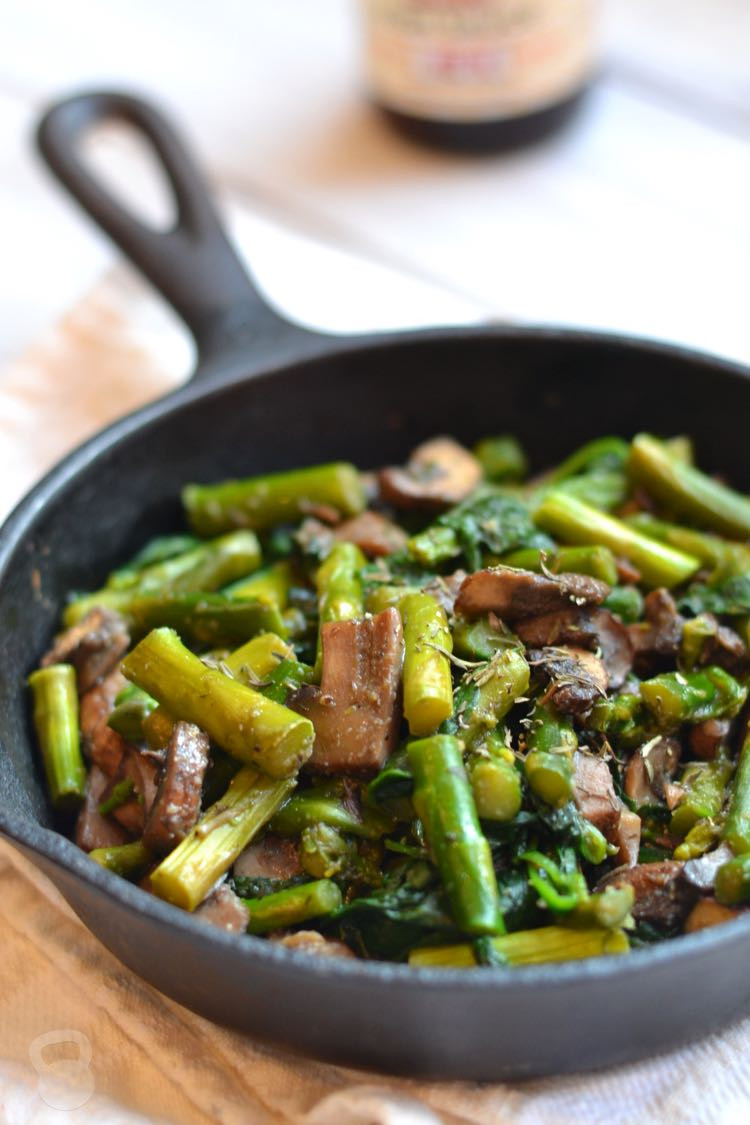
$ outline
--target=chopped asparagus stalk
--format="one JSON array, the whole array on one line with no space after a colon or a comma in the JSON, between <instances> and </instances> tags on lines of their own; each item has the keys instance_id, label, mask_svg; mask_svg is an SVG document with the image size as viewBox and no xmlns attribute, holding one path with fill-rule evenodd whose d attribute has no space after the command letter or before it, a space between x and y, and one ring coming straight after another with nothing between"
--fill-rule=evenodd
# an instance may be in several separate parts
<instances>
[{"instance_id":1,"label":"chopped asparagus stalk","mask_svg":"<svg viewBox=\"0 0 750 1125\"><path fill-rule=\"evenodd\" d=\"M728 487L687 463L674 457L663 443L648 434L639 434L632 441L629 466L633 478L640 483L656 498L674 510L703 526L728 536L744 539L750 536L750 499Z\"/></svg>"},{"instance_id":2,"label":"chopped asparagus stalk","mask_svg":"<svg viewBox=\"0 0 750 1125\"><path fill-rule=\"evenodd\" d=\"M229 868L244 848L273 816L289 796L297 783L294 779L273 780L249 766L245 766L236 774L223 797L206 811L189 834L159 865L151 875L151 888L158 896L188 911L194 910L203 900L216 882Z\"/></svg>"},{"instance_id":3,"label":"chopped asparagus stalk","mask_svg":"<svg viewBox=\"0 0 750 1125\"><path fill-rule=\"evenodd\" d=\"M130 879L139 877L153 861L153 855L141 840L130 843L102 848L94 849L89 853L89 857L102 866L122 877Z\"/></svg>"},{"instance_id":4,"label":"chopped asparagus stalk","mask_svg":"<svg viewBox=\"0 0 750 1125\"><path fill-rule=\"evenodd\" d=\"M33 721L42 755L51 801L58 807L74 805L84 797L86 782L86 772L80 748L78 720L78 700L75 669L69 664L53 664L32 672L28 679L33 698Z\"/></svg>"},{"instance_id":5,"label":"chopped asparagus stalk","mask_svg":"<svg viewBox=\"0 0 750 1125\"><path fill-rule=\"evenodd\" d=\"M273 930L283 929L312 919L331 914L342 905L342 896L337 884L329 879L321 879L270 894L258 899L242 899L250 914L247 930L252 934L263 934Z\"/></svg>"},{"instance_id":6,"label":"chopped asparagus stalk","mask_svg":"<svg viewBox=\"0 0 750 1125\"><path fill-rule=\"evenodd\" d=\"M209 668L183 645L176 633L168 629L155 629L131 651L122 663L123 674L155 698L173 714L202 728L222 748L242 761L254 764L273 777L287 777L295 773L311 754L315 735L311 722L216 669Z\"/></svg>"},{"instance_id":7,"label":"chopped asparagus stalk","mask_svg":"<svg viewBox=\"0 0 750 1125\"><path fill-rule=\"evenodd\" d=\"M366 809L361 812L351 807L351 804L336 796L311 790L293 796L274 818L270 827L273 833L283 836L298 836L307 828L320 824L326 824L343 832L364 838L379 838L391 827L391 822L374 810Z\"/></svg>"},{"instance_id":8,"label":"chopped asparagus stalk","mask_svg":"<svg viewBox=\"0 0 750 1125\"><path fill-rule=\"evenodd\" d=\"M408 757L414 777L413 805L423 824L426 838L438 869L456 923L462 931L473 934L502 933L504 929L490 847L481 830L470 784L463 765L461 743L454 736L439 735L409 744Z\"/></svg>"},{"instance_id":9,"label":"chopped asparagus stalk","mask_svg":"<svg viewBox=\"0 0 750 1125\"><path fill-rule=\"evenodd\" d=\"M490 938L489 942L500 964L506 963L510 966L582 959L596 956L622 954L629 951L629 941L624 931L595 927L584 929L549 926ZM478 964L473 945L467 943L449 946L416 948L409 955L410 966L425 968L471 968Z\"/></svg>"},{"instance_id":10,"label":"chopped asparagus stalk","mask_svg":"<svg viewBox=\"0 0 750 1125\"><path fill-rule=\"evenodd\" d=\"M314 504L331 507L344 516L358 515L365 508L365 497L360 475L353 465L346 463L333 463L318 466L211 485L189 484L183 491L183 503L193 531L202 536L213 535L239 527L263 530L276 524L293 522L309 512Z\"/></svg>"},{"instance_id":11,"label":"chopped asparagus stalk","mask_svg":"<svg viewBox=\"0 0 750 1125\"><path fill-rule=\"evenodd\" d=\"M551 491L534 513L537 524L566 543L579 544L599 544L607 547L615 554L629 559L639 570L646 585L654 587L662 586L671 587L682 583L698 570L701 561L691 555L649 538L625 523L561 491Z\"/></svg>"},{"instance_id":12,"label":"chopped asparagus stalk","mask_svg":"<svg viewBox=\"0 0 750 1125\"><path fill-rule=\"evenodd\" d=\"M403 621L405 653L403 671L404 699L404 713L412 735L421 736L433 733L453 712L453 694L451 669L448 655L452 650L452 639L445 612L435 598L424 592L407 596L399 605Z\"/></svg>"}]
</instances>

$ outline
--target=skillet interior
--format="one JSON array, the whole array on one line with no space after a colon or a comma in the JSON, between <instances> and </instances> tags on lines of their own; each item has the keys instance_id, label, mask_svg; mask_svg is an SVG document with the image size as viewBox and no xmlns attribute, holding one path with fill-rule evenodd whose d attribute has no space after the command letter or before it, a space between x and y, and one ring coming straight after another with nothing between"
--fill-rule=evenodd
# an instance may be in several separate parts
<instances>
[{"instance_id":1,"label":"skillet interior","mask_svg":"<svg viewBox=\"0 0 750 1125\"><path fill-rule=\"evenodd\" d=\"M32 751L26 696L19 686L54 632L60 606L69 589L95 586L109 569L152 535L178 526L180 485L346 457L364 467L400 460L418 440L444 431L466 440L503 429L519 434L539 469L588 438L612 431L629 435L639 429L694 435L702 465L722 468L740 487L749 487L744 419L750 411L750 383L741 369L671 349L572 333L499 330L433 333L348 350L245 380L229 374L217 387L197 385L114 426L63 464L21 505L0 536L0 826L47 871L92 931L129 966L166 993L212 1019L330 1061L405 1073L487 1079L585 1069L635 1058L693 1037L747 1008L750 984L744 970L750 921L743 920L627 958L539 969L440 973L377 965L323 963L250 939L217 933L100 869L64 838L39 826L54 827Z\"/></svg>"}]
</instances>

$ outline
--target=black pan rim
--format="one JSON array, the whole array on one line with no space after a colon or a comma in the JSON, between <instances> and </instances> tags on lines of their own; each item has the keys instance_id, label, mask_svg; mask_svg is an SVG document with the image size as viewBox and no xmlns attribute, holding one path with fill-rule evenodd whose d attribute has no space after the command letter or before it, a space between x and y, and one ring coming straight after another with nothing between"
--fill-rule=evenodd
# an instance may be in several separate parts
<instances>
[{"instance_id":1,"label":"black pan rim","mask_svg":"<svg viewBox=\"0 0 750 1125\"><path fill-rule=\"evenodd\" d=\"M177 928L209 954L224 949L252 963L260 962L306 976L360 980L378 987L389 984L410 990L427 988L447 993L457 988L492 990L500 1001L507 992L538 986L605 984L613 977L621 978L704 952L718 953L746 941L750 933L750 914L719 927L670 940L650 948L632 950L627 957L604 957L578 962L500 969L486 968L477 973L460 970L416 968L403 964L373 961L323 960L252 937L223 933L99 867L66 836L40 825L33 817L9 816L0 808L0 830L26 850L67 871L99 893L165 927ZM188 384L118 420L75 449L47 473L10 514L0 531L0 580L13 553L39 513L57 493L110 448L164 414L219 395L241 383L278 377L286 370L312 367L335 357L353 359L364 351L445 342L547 342L598 347L614 346L653 359L672 358L743 380L750 378L750 370L741 364L689 348L640 337L544 326L483 325L364 337L331 337L331 348L299 361L271 362L248 372L248 357L235 356L203 383Z\"/></svg>"}]
</instances>

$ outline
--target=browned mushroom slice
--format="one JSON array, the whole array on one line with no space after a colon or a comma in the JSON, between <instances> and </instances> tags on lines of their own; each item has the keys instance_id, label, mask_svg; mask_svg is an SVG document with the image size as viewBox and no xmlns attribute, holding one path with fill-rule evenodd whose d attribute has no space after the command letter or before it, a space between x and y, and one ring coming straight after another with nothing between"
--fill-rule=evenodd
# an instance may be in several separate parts
<instances>
[{"instance_id":1,"label":"browned mushroom slice","mask_svg":"<svg viewBox=\"0 0 750 1125\"><path fill-rule=\"evenodd\" d=\"M573 758L574 801L580 813L609 839L613 837L617 829L622 809L622 803L615 792L611 773L605 760L589 753L576 751Z\"/></svg>"},{"instance_id":2,"label":"browned mushroom slice","mask_svg":"<svg viewBox=\"0 0 750 1125\"><path fill-rule=\"evenodd\" d=\"M120 782L129 780L132 784L133 796L114 810L111 815L133 835L142 835L147 817L156 796L159 779L159 767L150 754L143 753L130 743L125 743L118 771L110 786L110 790Z\"/></svg>"},{"instance_id":3,"label":"browned mushroom slice","mask_svg":"<svg viewBox=\"0 0 750 1125\"><path fill-rule=\"evenodd\" d=\"M716 925L731 921L742 914L743 910L725 906L719 903L713 898L706 898L698 901L690 912L685 922L684 933L692 933Z\"/></svg>"},{"instance_id":4,"label":"browned mushroom slice","mask_svg":"<svg viewBox=\"0 0 750 1125\"><path fill-rule=\"evenodd\" d=\"M665 799L667 785L673 778L680 760L681 750L680 742L675 738L657 737L635 750L629 761L625 772L624 785L625 793L637 806L652 805Z\"/></svg>"},{"instance_id":5,"label":"browned mushroom slice","mask_svg":"<svg viewBox=\"0 0 750 1125\"><path fill-rule=\"evenodd\" d=\"M531 666L540 670L549 678L549 686L544 695L544 701L552 703L557 710L565 714L580 715L588 711L597 700L606 696L608 681L606 670L600 658L591 652L571 646L560 646L538 650L529 650L527 655Z\"/></svg>"},{"instance_id":6,"label":"browned mushroom slice","mask_svg":"<svg viewBox=\"0 0 750 1125\"><path fill-rule=\"evenodd\" d=\"M703 643L698 661L702 665L719 665L735 676L743 676L747 674L750 661L750 655L747 648L739 634L729 627L721 624L713 614L706 613L701 616L714 631L706 637Z\"/></svg>"},{"instance_id":7,"label":"browned mushroom slice","mask_svg":"<svg viewBox=\"0 0 750 1125\"><path fill-rule=\"evenodd\" d=\"M400 723L399 697L403 654L403 637L400 617L396 609L389 608L376 616L359 621L328 622L322 629L323 670L320 688L305 686L297 695L294 708L311 719L316 731L316 742L307 767L318 773L346 773L369 774L381 768L394 746Z\"/></svg>"},{"instance_id":8,"label":"browned mushroom slice","mask_svg":"<svg viewBox=\"0 0 750 1125\"><path fill-rule=\"evenodd\" d=\"M548 576L510 567L500 566L477 571L467 577L462 584L456 602L456 612L472 617L492 611L504 620L513 622L569 608L601 603L611 590L606 583L588 576L569 573L553 576Z\"/></svg>"},{"instance_id":9,"label":"browned mushroom slice","mask_svg":"<svg viewBox=\"0 0 750 1125\"><path fill-rule=\"evenodd\" d=\"M380 493L383 499L398 508L414 508L441 509L455 504L466 498L480 483L483 475L480 463L468 450L450 438L440 437L424 443L415 449L405 467L391 467L381 470L379 474Z\"/></svg>"},{"instance_id":10,"label":"browned mushroom slice","mask_svg":"<svg viewBox=\"0 0 750 1125\"><path fill-rule=\"evenodd\" d=\"M404 549L407 542L407 535L399 526L378 512L366 511L338 525L333 532L333 538L354 543L367 555L371 557L386 556Z\"/></svg>"},{"instance_id":11,"label":"browned mushroom slice","mask_svg":"<svg viewBox=\"0 0 750 1125\"><path fill-rule=\"evenodd\" d=\"M244 933L247 928L249 917L249 910L238 896L224 883L214 890L194 912L194 916L203 920L225 931L235 933Z\"/></svg>"},{"instance_id":12,"label":"browned mushroom slice","mask_svg":"<svg viewBox=\"0 0 750 1125\"><path fill-rule=\"evenodd\" d=\"M346 944L340 941L326 938L316 931L303 930L279 937L272 937L271 940L286 948L319 956L328 957L335 957L354 958L355 954Z\"/></svg>"},{"instance_id":13,"label":"browned mushroom slice","mask_svg":"<svg viewBox=\"0 0 750 1125\"><path fill-rule=\"evenodd\" d=\"M726 719L709 719L690 727L688 736L690 749L694 755L704 760L710 760L714 759L720 746L728 737L731 727L731 721Z\"/></svg>"},{"instance_id":14,"label":"browned mushroom slice","mask_svg":"<svg viewBox=\"0 0 750 1125\"><path fill-rule=\"evenodd\" d=\"M269 834L258 841L254 841L245 848L234 864L233 871L234 876L261 878L286 881L302 873L296 843L292 840Z\"/></svg>"},{"instance_id":15,"label":"browned mushroom slice","mask_svg":"<svg viewBox=\"0 0 750 1125\"><path fill-rule=\"evenodd\" d=\"M106 608L93 607L81 621L57 636L52 647L41 659L42 666L58 663L70 663L75 667L79 694L85 693L114 669L129 647L130 639L125 621L120 615Z\"/></svg>"},{"instance_id":16,"label":"browned mushroom slice","mask_svg":"<svg viewBox=\"0 0 750 1125\"><path fill-rule=\"evenodd\" d=\"M585 607L581 608L570 607L555 612L525 619L514 624L514 630L527 647L543 647L561 645L572 645L598 651L607 672L609 689L617 689L624 683L632 667L632 646L626 627L606 609Z\"/></svg>"},{"instance_id":17,"label":"browned mushroom slice","mask_svg":"<svg viewBox=\"0 0 750 1125\"><path fill-rule=\"evenodd\" d=\"M168 852L187 835L195 824L200 814L202 786L209 759L210 746L208 736L195 724L179 721L174 725L168 745L162 774L156 795L147 817L143 833L144 843L156 853L163 854Z\"/></svg>"},{"instance_id":18,"label":"browned mushroom slice","mask_svg":"<svg viewBox=\"0 0 750 1125\"><path fill-rule=\"evenodd\" d=\"M637 864L640 846L641 830L641 818L634 812L623 805L612 842L618 846L618 853L617 857L620 864L630 866Z\"/></svg>"},{"instance_id":19,"label":"browned mushroom slice","mask_svg":"<svg viewBox=\"0 0 750 1125\"><path fill-rule=\"evenodd\" d=\"M675 601L666 589L660 588L650 592L646 597L644 603L645 622L627 626L628 632L633 646L635 671L639 675L652 675L674 666L674 661L678 653L685 619L678 612Z\"/></svg>"},{"instance_id":20,"label":"browned mushroom slice","mask_svg":"<svg viewBox=\"0 0 750 1125\"><path fill-rule=\"evenodd\" d=\"M96 848L108 847L121 845L127 841L128 836L124 828L99 812L99 806L105 798L105 794L110 786L110 778L94 763L88 774L85 799L78 816L75 831L75 842L82 850L89 852Z\"/></svg>"},{"instance_id":21,"label":"browned mushroom slice","mask_svg":"<svg viewBox=\"0 0 750 1125\"><path fill-rule=\"evenodd\" d=\"M423 586L423 591L436 599L449 616L454 612L455 601L462 583L466 577L466 571L459 569L451 574L443 576L436 576Z\"/></svg>"},{"instance_id":22,"label":"browned mushroom slice","mask_svg":"<svg viewBox=\"0 0 750 1125\"><path fill-rule=\"evenodd\" d=\"M664 929L671 930L682 924L699 894L683 877L683 864L677 861L666 860L624 868L618 868L601 880L596 889L600 890L607 886L631 885L636 897L631 912L636 920L645 921Z\"/></svg>"},{"instance_id":23,"label":"browned mushroom slice","mask_svg":"<svg viewBox=\"0 0 750 1125\"><path fill-rule=\"evenodd\" d=\"M127 742L106 724L114 705L114 701L119 692L126 686L127 682L118 669L114 670L103 680L87 691L80 699L79 721L82 739L82 748L85 754L110 777L114 776L118 769Z\"/></svg>"}]
</instances>

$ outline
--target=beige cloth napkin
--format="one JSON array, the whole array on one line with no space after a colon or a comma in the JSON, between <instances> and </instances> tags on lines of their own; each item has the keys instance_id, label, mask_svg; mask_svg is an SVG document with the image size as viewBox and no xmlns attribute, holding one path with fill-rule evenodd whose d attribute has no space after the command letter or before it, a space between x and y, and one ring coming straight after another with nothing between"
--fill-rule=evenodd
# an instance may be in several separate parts
<instances>
[{"instance_id":1,"label":"beige cloth napkin","mask_svg":"<svg viewBox=\"0 0 750 1125\"><path fill-rule=\"evenodd\" d=\"M300 1060L213 1025L159 994L116 961L74 916L51 884L7 845L0 843L0 1121L16 1125L91 1121L127 1125L145 1121L176 1122L182 1125L288 1122L298 1125L434 1125L438 1123L579 1123L626 1125L745 1122L750 1116L750 1019L700 1043L645 1063L595 1075L496 1085L416 1083ZM108 421L178 384L189 368L189 350L161 310L131 274L118 270L68 315L58 328L0 378L0 508L4 511L66 450Z\"/></svg>"}]
</instances>

